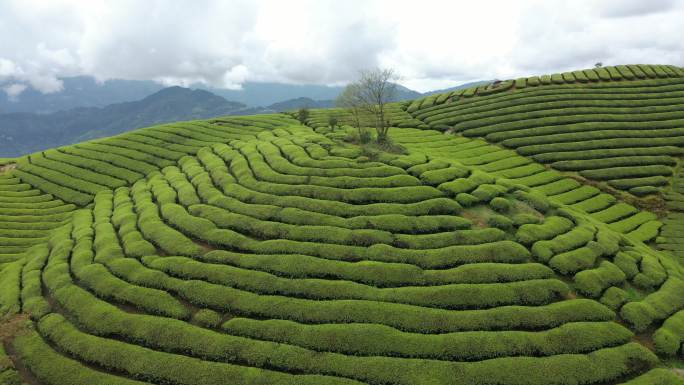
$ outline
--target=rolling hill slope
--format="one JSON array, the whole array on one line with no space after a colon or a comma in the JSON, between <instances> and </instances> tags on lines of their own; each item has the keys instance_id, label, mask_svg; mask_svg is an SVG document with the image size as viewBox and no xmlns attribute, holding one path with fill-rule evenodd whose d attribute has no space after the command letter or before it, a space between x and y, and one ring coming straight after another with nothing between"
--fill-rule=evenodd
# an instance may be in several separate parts
<instances>
[{"instance_id":1,"label":"rolling hill slope","mask_svg":"<svg viewBox=\"0 0 684 385\"><path fill-rule=\"evenodd\" d=\"M349 124L351 116L339 109L313 110L306 126L286 114L220 118L162 125L9 160L0 180L0 263L0 315L5 319L0 352L0 382L36 384L541 384L684 384L673 368L681 367L684 320L684 269L680 261L682 174L678 90L684 83L684 69L670 66L620 66L509 81L391 105L391 140L407 149L403 154L380 152L340 140L351 127L331 131L326 125L330 113Z\"/></svg>"}]
</instances>

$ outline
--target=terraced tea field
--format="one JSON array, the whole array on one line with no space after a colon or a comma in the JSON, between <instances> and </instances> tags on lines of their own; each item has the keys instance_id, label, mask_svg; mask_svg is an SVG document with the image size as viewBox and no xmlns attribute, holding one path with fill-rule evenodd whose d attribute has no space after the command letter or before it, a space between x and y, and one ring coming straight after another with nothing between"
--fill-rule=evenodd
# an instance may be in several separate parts
<instances>
[{"instance_id":1,"label":"terraced tea field","mask_svg":"<svg viewBox=\"0 0 684 385\"><path fill-rule=\"evenodd\" d=\"M17 167L0 175L0 314L3 318L0 355L0 383L17 384L569 384L679 384L684 334L684 271L680 261L682 175L677 123L677 89L684 81L682 69L666 66L622 66L513 81L392 105L391 140L407 149L404 154L377 152L339 140L352 128L327 129L327 117L334 113L345 125L350 117L342 110L314 110L305 126L286 114L216 119L151 127L110 138L45 151L6 162Z\"/></svg>"}]
</instances>

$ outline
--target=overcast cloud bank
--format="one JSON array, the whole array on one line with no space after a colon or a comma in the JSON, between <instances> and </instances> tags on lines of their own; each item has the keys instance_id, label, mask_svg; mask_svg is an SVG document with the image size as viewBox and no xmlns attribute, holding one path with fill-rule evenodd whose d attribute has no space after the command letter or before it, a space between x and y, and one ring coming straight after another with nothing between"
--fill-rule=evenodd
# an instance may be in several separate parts
<instances>
[{"instance_id":1,"label":"overcast cloud bank","mask_svg":"<svg viewBox=\"0 0 684 385\"><path fill-rule=\"evenodd\" d=\"M274 1L161 1L68 1L0 0L0 82L9 96L16 97L28 86L47 93L59 91L62 86L59 76L91 75L101 80L116 78L158 81L170 85L187 85L200 82L217 87L235 89L247 81L340 85L352 80L361 69L378 66L395 68L402 77L402 85L421 91L446 87L477 79L508 78L589 67L599 60L605 64L648 63L684 65L684 2L664 0L545 1L541 0L460 2L452 1Z\"/></svg>"}]
</instances>

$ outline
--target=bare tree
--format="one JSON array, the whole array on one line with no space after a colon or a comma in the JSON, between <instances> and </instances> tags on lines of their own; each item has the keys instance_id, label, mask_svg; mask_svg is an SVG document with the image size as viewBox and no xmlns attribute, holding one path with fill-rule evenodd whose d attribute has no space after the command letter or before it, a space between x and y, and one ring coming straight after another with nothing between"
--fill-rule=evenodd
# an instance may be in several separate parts
<instances>
[{"instance_id":1,"label":"bare tree","mask_svg":"<svg viewBox=\"0 0 684 385\"><path fill-rule=\"evenodd\" d=\"M389 128L389 120L385 118L386 108L386 104L394 99L397 93L396 84L398 77L393 69L381 69L377 68L369 71L362 71L358 83L359 91L358 98L362 101L362 105L367 111L375 116L376 120L377 141L382 142L386 141Z\"/></svg>"},{"instance_id":2,"label":"bare tree","mask_svg":"<svg viewBox=\"0 0 684 385\"><path fill-rule=\"evenodd\" d=\"M360 127L360 112L366 112L374 116L378 142L384 142L387 138L389 127L389 121L386 117L386 104L392 101L396 96L396 83L398 77L393 69L375 69L367 71L362 71L359 80L347 86L342 94L338 98L338 102L345 107L350 109L355 116L357 127Z\"/></svg>"},{"instance_id":3,"label":"bare tree","mask_svg":"<svg viewBox=\"0 0 684 385\"><path fill-rule=\"evenodd\" d=\"M362 107L363 103L358 97L359 93L358 87L359 87L357 83L350 83L336 99L336 106L347 109L351 113L353 120L353 125L360 130L363 111Z\"/></svg>"}]
</instances>

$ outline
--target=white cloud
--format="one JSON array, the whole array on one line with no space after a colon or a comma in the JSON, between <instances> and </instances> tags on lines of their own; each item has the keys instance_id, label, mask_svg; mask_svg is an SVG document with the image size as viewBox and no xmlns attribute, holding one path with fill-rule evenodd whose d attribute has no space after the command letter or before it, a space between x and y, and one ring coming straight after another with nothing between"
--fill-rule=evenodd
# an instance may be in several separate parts
<instances>
[{"instance_id":1,"label":"white cloud","mask_svg":"<svg viewBox=\"0 0 684 385\"><path fill-rule=\"evenodd\" d=\"M448 0L396 1L278 0L135 1L75 0L8 0L0 2L0 82L28 85L43 92L58 92L62 86L59 76L91 75L97 78L152 79L168 84L184 85L201 82L227 88L238 88L246 81L270 81L294 83L341 84L354 78L360 69L376 66L392 66L401 74L405 85L420 90L444 87L470 80L513 77L587 67L599 60L606 64L629 63L665 63L684 65L684 3L671 0L544 1L540 0L460 2Z\"/></svg>"},{"instance_id":2,"label":"white cloud","mask_svg":"<svg viewBox=\"0 0 684 385\"><path fill-rule=\"evenodd\" d=\"M3 89L9 98L11 100L15 100L19 94L20 95L27 87L27 86L23 84L14 83L3 87Z\"/></svg>"}]
</instances>

